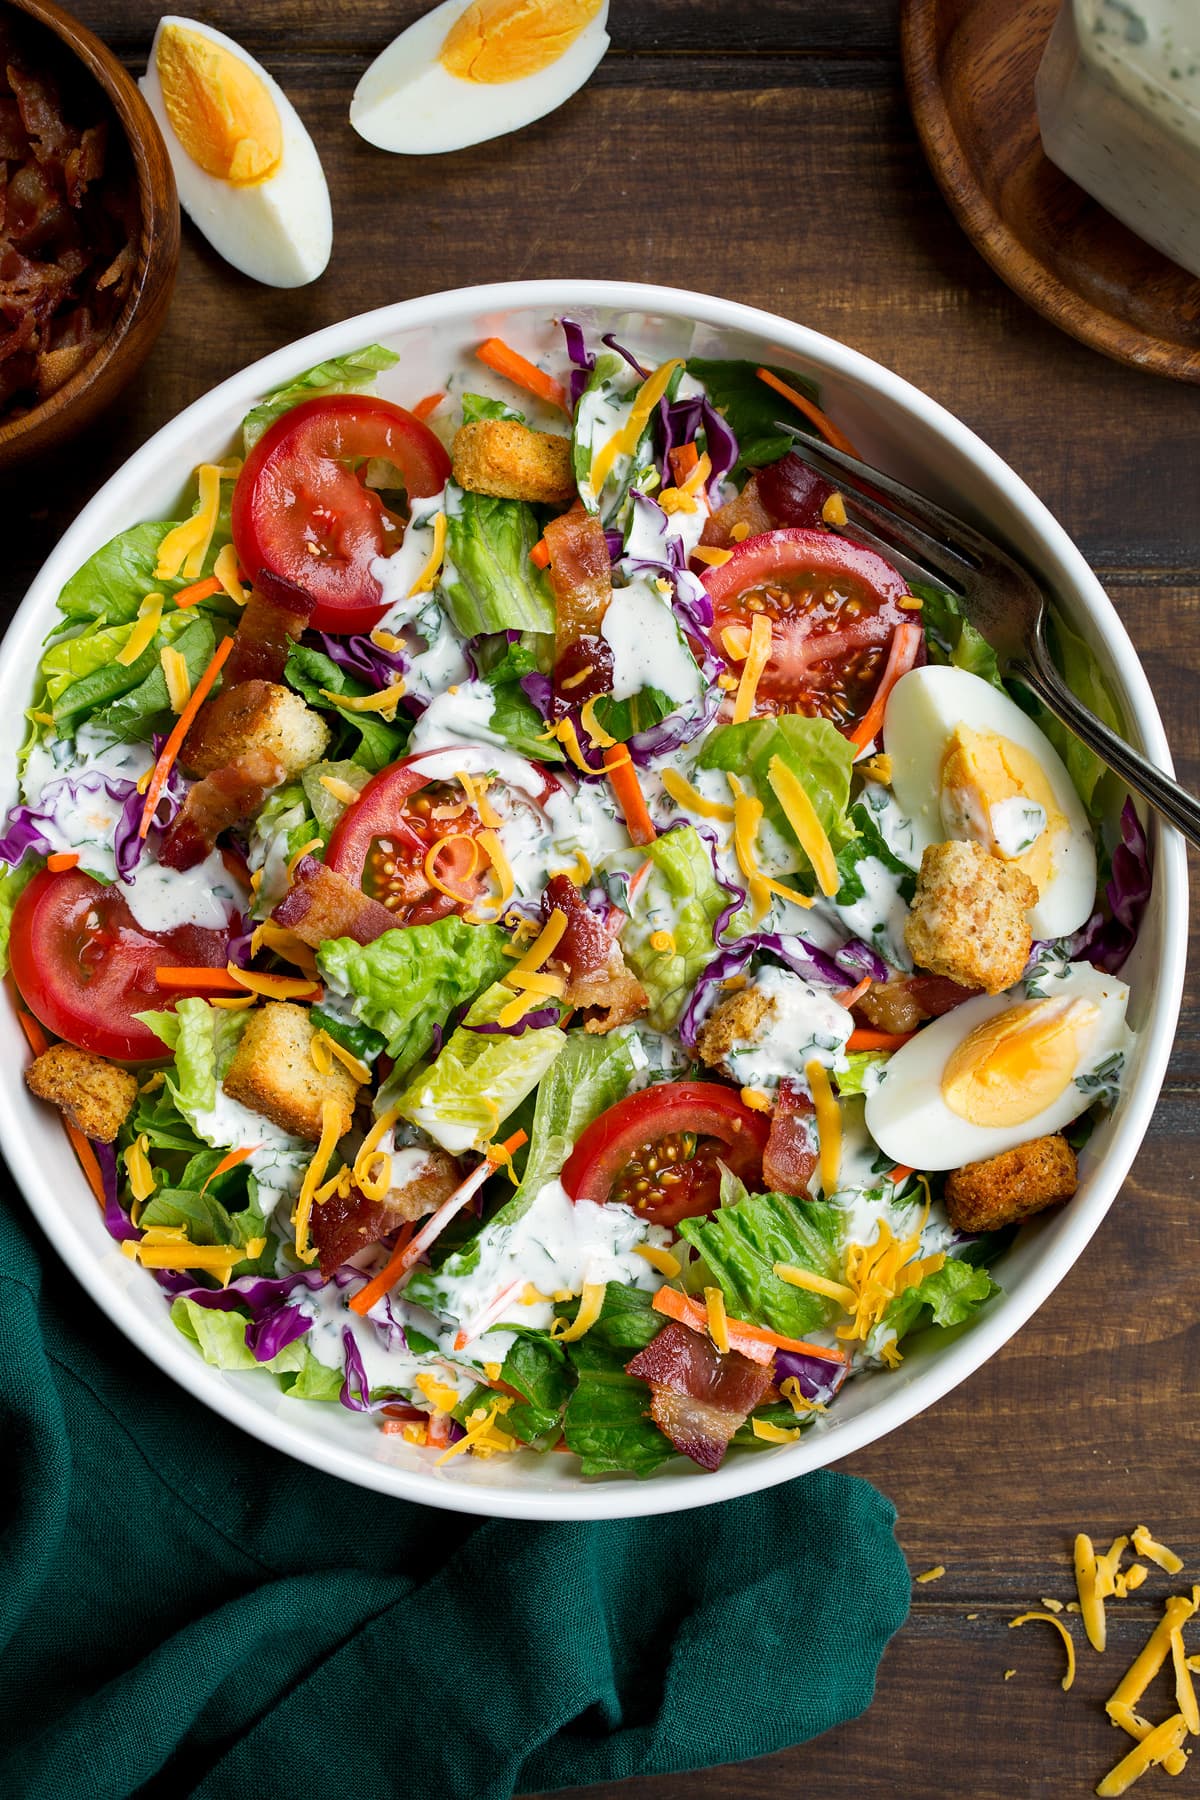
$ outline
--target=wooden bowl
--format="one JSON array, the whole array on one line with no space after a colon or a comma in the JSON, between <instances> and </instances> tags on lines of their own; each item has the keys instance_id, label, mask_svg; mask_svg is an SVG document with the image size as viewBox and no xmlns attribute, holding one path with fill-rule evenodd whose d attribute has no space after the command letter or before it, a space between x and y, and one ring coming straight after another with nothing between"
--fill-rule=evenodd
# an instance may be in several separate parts
<instances>
[{"instance_id":1,"label":"wooden bowl","mask_svg":"<svg viewBox=\"0 0 1200 1800\"><path fill-rule=\"evenodd\" d=\"M907 90L923 148L946 199L972 243L1015 292L1060 328L1119 362L1179 380L1200 384L1200 282L1131 232L1047 159L1041 145L1033 83L1060 0L901 0L901 39Z\"/></svg>"},{"instance_id":2,"label":"wooden bowl","mask_svg":"<svg viewBox=\"0 0 1200 1800\"><path fill-rule=\"evenodd\" d=\"M50 0L2 0L14 11L25 14L52 32L94 78L112 106L130 148L136 178L140 224L136 267L130 292L112 328L91 358L42 403L12 419L0 416L0 472L64 442L96 418L141 367L163 324L175 281L180 245L180 220L176 187L168 154L157 125L138 88L112 52L92 32Z\"/></svg>"}]
</instances>

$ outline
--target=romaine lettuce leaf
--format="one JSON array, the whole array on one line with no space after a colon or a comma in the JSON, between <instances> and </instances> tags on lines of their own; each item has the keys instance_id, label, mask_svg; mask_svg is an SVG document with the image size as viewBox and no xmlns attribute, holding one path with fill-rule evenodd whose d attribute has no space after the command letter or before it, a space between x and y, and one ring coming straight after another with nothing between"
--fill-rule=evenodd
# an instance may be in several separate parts
<instances>
[{"instance_id":1,"label":"romaine lettuce leaf","mask_svg":"<svg viewBox=\"0 0 1200 1800\"><path fill-rule=\"evenodd\" d=\"M238 1311L224 1311L204 1305L182 1294L171 1305L171 1321L196 1347L206 1362L224 1370L250 1370L261 1368L273 1373L302 1370L312 1353L301 1338L287 1345L268 1362L258 1363L244 1340L249 1317Z\"/></svg>"},{"instance_id":2,"label":"romaine lettuce leaf","mask_svg":"<svg viewBox=\"0 0 1200 1800\"><path fill-rule=\"evenodd\" d=\"M524 502L459 490L451 484L447 490L447 527L446 562L439 585L440 598L455 628L465 636L508 630L548 633L555 630L555 604L546 574L530 561L530 552L542 534L534 509Z\"/></svg>"},{"instance_id":3,"label":"romaine lettuce leaf","mask_svg":"<svg viewBox=\"0 0 1200 1800\"><path fill-rule=\"evenodd\" d=\"M454 1153L480 1148L492 1139L522 1100L532 1092L567 1042L566 1034L556 1026L531 1029L517 1036L481 1034L468 1027L494 1021L514 995L499 983L482 993L434 1060L417 1068L402 1092L392 1101L393 1082L389 1079L388 1098L400 1114Z\"/></svg>"},{"instance_id":4,"label":"romaine lettuce leaf","mask_svg":"<svg viewBox=\"0 0 1200 1800\"><path fill-rule=\"evenodd\" d=\"M503 1211L514 1218L535 1195L541 1187L558 1175L583 1129L630 1090L638 1066L636 1034L626 1026L602 1036L573 1030L538 1087L527 1158L520 1186Z\"/></svg>"},{"instance_id":5,"label":"romaine lettuce leaf","mask_svg":"<svg viewBox=\"0 0 1200 1800\"><path fill-rule=\"evenodd\" d=\"M707 846L693 825L666 831L638 853L639 861L649 859L655 867L633 896L630 919L620 939L625 959L645 988L649 998L648 1021L658 1031L670 1030L676 1023L699 974L716 953L712 927L730 898L715 877ZM672 948L655 949L651 936L664 930L670 934Z\"/></svg>"},{"instance_id":6,"label":"romaine lettuce leaf","mask_svg":"<svg viewBox=\"0 0 1200 1800\"><path fill-rule=\"evenodd\" d=\"M912 586L912 592L923 600L921 616L931 661L958 667L1004 690L995 652L979 632L964 616L960 602L953 594L935 587L919 583Z\"/></svg>"},{"instance_id":7,"label":"romaine lettuce leaf","mask_svg":"<svg viewBox=\"0 0 1200 1800\"><path fill-rule=\"evenodd\" d=\"M891 1053L884 1051L849 1052L846 1057L847 1068L836 1072L833 1078L836 1083L839 1095L844 1098L862 1095L870 1090L870 1071L887 1063Z\"/></svg>"},{"instance_id":8,"label":"romaine lettuce leaf","mask_svg":"<svg viewBox=\"0 0 1200 1800\"><path fill-rule=\"evenodd\" d=\"M803 785L836 855L856 834L847 811L855 747L829 720L792 714L754 719L743 724L719 726L706 739L697 767L722 769L750 779L768 821L791 842L797 842L769 782L768 775L771 760L777 755ZM800 846L802 875L811 879L811 862Z\"/></svg>"},{"instance_id":9,"label":"romaine lettuce leaf","mask_svg":"<svg viewBox=\"0 0 1200 1800\"><path fill-rule=\"evenodd\" d=\"M173 1011L143 1013L138 1016L174 1054L175 1065L166 1082L184 1119L195 1128L195 1115L211 1111L216 1103L218 1079L227 1068L246 1023L245 1014L214 1007L200 997L185 997L177 1001Z\"/></svg>"},{"instance_id":10,"label":"romaine lettuce leaf","mask_svg":"<svg viewBox=\"0 0 1200 1800\"><path fill-rule=\"evenodd\" d=\"M553 659L553 639L544 633L526 632L521 638L510 641L502 634L480 637L471 648L480 676L493 690L493 709L488 728L518 752L544 763L562 762L566 756L558 742L545 736L545 721L519 683L523 676L548 667Z\"/></svg>"},{"instance_id":11,"label":"romaine lettuce leaf","mask_svg":"<svg viewBox=\"0 0 1200 1800\"><path fill-rule=\"evenodd\" d=\"M787 1263L828 1278L840 1279L839 1250L843 1216L838 1208L823 1202L802 1202L774 1193L748 1194L742 1184L726 1171L722 1179L722 1203L711 1216L680 1221L679 1232L700 1253L722 1290L730 1315L796 1338L828 1322L837 1308L823 1297L785 1283L773 1271L774 1263Z\"/></svg>"},{"instance_id":12,"label":"romaine lettuce leaf","mask_svg":"<svg viewBox=\"0 0 1200 1800\"><path fill-rule=\"evenodd\" d=\"M310 1018L315 1029L322 1030L361 1061L371 1066L386 1047L386 1041L381 1033L367 1026L349 1021L325 1006L317 1004L310 1009Z\"/></svg>"},{"instance_id":13,"label":"romaine lettuce leaf","mask_svg":"<svg viewBox=\"0 0 1200 1800\"><path fill-rule=\"evenodd\" d=\"M350 998L362 1023L385 1038L387 1053L394 1059L396 1080L402 1080L433 1046L436 1027L444 1025L452 1011L498 980L509 964L504 953L508 936L497 925L471 925L454 913L429 924L397 929L364 946L347 937L323 943L317 955L319 972L333 992ZM485 1037L474 1040L482 1044L498 1041Z\"/></svg>"},{"instance_id":14,"label":"romaine lettuce leaf","mask_svg":"<svg viewBox=\"0 0 1200 1800\"><path fill-rule=\"evenodd\" d=\"M111 626L132 623L146 594L159 591L169 599L193 579L182 574L174 578L155 578L160 544L179 521L158 521L138 524L123 531L99 549L69 578L58 599L59 609L73 621ZM218 552L230 539L229 514L233 483L221 483L222 506L202 571L209 575ZM233 617L237 610L234 602L221 594L199 602L202 609Z\"/></svg>"},{"instance_id":15,"label":"romaine lettuce leaf","mask_svg":"<svg viewBox=\"0 0 1200 1800\"><path fill-rule=\"evenodd\" d=\"M0 977L8 972L8 949L13 911L22 892L42 866L40 859L26 855L20 864L11 869L0 866L3 871L0 875Z\"/></svg>"},{"instance_id":16,"label":"romaine lettuce leaf","mask_svg":"<svg viewBox=\"0 0 1200 1800\"><path fill-rule=\"evenodd\" d=\"M160 658L163 645L175 645L182 635L192 630L198 622L190 611L165 613L154 639L132 663L125 667L115 659L126 645L134 628L134 622L85 630L77 636L59 639L44 654L39 670L45 683L45 700L58 725L73 731L84 717L140 687L155 671L161 673Z\"/></svg>"},{"instance_id":17,"label":"romaine lettuce leaf","mask_svg":"<svg viewBox=\"0 0 1200 1800\"><path fill-rule=\"evenodd\" d=\"M372 387L377 373L394 365L399 359L395 352L374 343L342 357L329 359L311 368L270 393L247 414L242 427L244 448L247 455L275 419L301 402L325 395L359 391Z\"/></svg>"},{"instance_id":18,"label":"romaine lettuce leaf","mask_svg":"<svg viewBox=\"0 0 1200 1800\"><path fill-rule=\"evenodd\" d=\"M347 803L335 798L324 785L324 778L329 777L342 782L360 792L370 778L371 772L360 763L350 759L317 762L301 772L300 780L308 806L323 837L327 838L347 808Z\"/></svg>"},{"instance_id":19,"label":"romaine lettuce leaf","mask_svg":"<svg viewBox=\"0 0 1200 1800\"><path fill-rule=\"evenodd\" d=\"M173 724L173 713L160 657L159 661L139 684L93 714L91 722L126 742L150 739L156 730ZM174 639L173 648L184 658L190 685L193 689L211 660L215 646L215 635L211 621L206 616L189 613L185 624Z\"/></svg>"},{"instance_id":20,"label":"romaine lettuce leaf","mask_svg":"<svg viewBox=\"0 0 1200 1800\"><path fill-rule=\"evenodd\" d=\"M504 1429L527 1444L558 1430L573 1383L565 1349L552 1342L547 1334L520 1332L505 1358L501 1370L501 1382L522 1397L498 1421ZM481 1392L477 1391L465 1405L466 1411Z\"/></svg>"},{"instance_id":21,"label":"romaine lettuce leaf","mask_svg":"<svg viewBox=\"0 0 1200 1800\"><path fill-rule=\"evenodd\" d=\"M919 1285L907 1290L892 1301L883 1317L884 1326L894 1329L898 1339L924 1323L947 1327L962 1324L974 1315L984 1303L1000 1290L986 1269L960 1258L949 1258L939 1270L925 1276Z\"/></svg>"},{"instance_id":22,"label":"romaine lettuce leaf","mask_svg":"<svg viewBox=\"0 0 1200 1800\"><path fill-rule=\"evenodd\" d=\"M567 1404L563 1420L563 1431L568 1447L582 1458L582 1473L586 1476L620 1472L646 1477L677 1453L649 1416L646 1384L625 1373L624 1365L635 1351L629 1349L613 1350L599 1340L593 1342L593 1331L570 1348L578 1382Z\"/></svg>"},{"instance_id":23,"label":"romaine lettuce leaf","mask_svg":"<svg viewBox=\"0 0 1200 1800\"><path fill-rule=\"evenodd\" d=\"M350 753L350 758L372 772L382 769L401 755L410 735L412 722L408 715L399 715L391 724L378 715L347 710L325 697L327 692L357 698L373 690L366 683L356 680L318 649L296 642L290 651L284 674L287 682L313 707L334 713L347 729L341 735L345 743L352 744L355 734L359 741ZM339 751L344 746L335 740L334 750Z\"/></svg>"}]
</instances>

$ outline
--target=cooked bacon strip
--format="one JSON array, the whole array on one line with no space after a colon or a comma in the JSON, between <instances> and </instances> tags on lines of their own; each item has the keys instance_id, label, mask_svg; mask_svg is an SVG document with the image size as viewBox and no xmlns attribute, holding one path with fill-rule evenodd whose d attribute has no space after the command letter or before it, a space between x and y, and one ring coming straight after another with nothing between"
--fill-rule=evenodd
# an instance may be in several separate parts
<instances>
[{"instance_id":1,"label":"cooked bacon strip","mask_svg":"<svg viewBox=\"0 0 1200 1800\"><path fill-rule=\"evenodd\" d=\"M759 535L772 529L774 522L759 497L756 476L751 475L741 493L711 514L705 525L700 540L702 545L724 548L737 541ZM747 528L734 538L735 528L743 525Z\"/></svg>"},{"instance_id":2,"label":"cooked bacon strip","mask_svg":"<svg viewBox=\"0 0 1200 1800\"><path fill-rule=\"evenodd\" d=\"M626 1365L626 1372L651 1385L651 1417L675 1448L710 1472L720 1465L730 1440L752 1411L763 1401L772 1383L772 1364L759 1365L735 1351L722 1355L705 1335L673 1322Z\"/></svg>"},{"instance_id":3,"label":"cooked bacon strip","mask_svg":"<svg viewBox=\"0 0 1200 1800\"><path fill-rule=\"evenodd\" d=\"M289 581L262 571L241 614L226 671L226 683L230 686L255 678L281 682L292 645L304 631L313 607L313 598Z\"/></svg>"},{"instance_id":4,"label":"cooked bacon strip","mask_svg":"<svg viewBox=\"0 0 1200 1800\"><path fill-rule=\"evenodd\" d=\"M763 1161L763 1177L766 1187L771 1191L803 1199L810 1199L809 1184L818 1162L818 1143L813 1102L785 1078L780 1084Z\"/></svg>"},{"instance_id":5,"label":"cooked bacon strip","mask_svg":"<svg viewBox=\"0 0 1200 1800\"><path fill-rule=\"evenodd\" d=\"M370 1202L354 1187L345 1199L335 1192L327 1201L313 1207L310 1223L311 1239L318 1249L321 1272L329 1276L360 1249L381 1240L397 1227L435 1211L459 1186L463 1177L457 1163L442 1150L430 1149L425 1163L404 1185L392 1188L382 1201Z\"/></svg>"},{"instance_id":6,"label":"cooked bacon strip","mask_svg":"<svg viewBox=\"0 0 1200 1800\"><path fill-rule=\"evenodd\" d=\"M834 492L833 485L817 474L794 453L790 452L781 459L765 466L752 475L739 495L711 516L703 533L700 543L724 547L735 541L733 535L735 526L746 526L738 535L738 541L778 527L819 528L823 522L823 507Z\"/></svg>"},{"instance_id":7,"label":"cooked bacon strip","mask_svg":"<svg viewBox=\"0 0 1200 1800\"><path fill-rule=\"evenodd\" d=\"M269 751L251 750L235 762L217 770L193 784L178 814L165 832L158 853L160 862L179 871L189 869L204 859L215 846L219 833L260 810L267 793L283 781L285 769Z\"/></svg>"},{"instance_id":8,"label":"cooked bacon strip","mask_svg":"<svg viewBox=\"0 0 1200 1800\"><path fill-rule=\"evenodd\" d=\"M612 682L612 652L599 631L612 594L612 568L605 533L598 519L577 505L545 526L544 539L549 554L548 577L555 597L556 629L554 681L556 715L562 716L585 701L611 691Z\"/></svg>"},{"instance_id":9,"label":"cooked bacon strip","mask_svg":"<svg viewBox=\"0 0 1200 1800\"><path fill-rule=\"evenodd\" d=\"M976 997L981 990L967 988L944 976L915 974L897 976L885 983L873 983L854 1008L873 1028L893 1034L905 1034L913 1031L926 1019L941 1016L968 1000Z\"/></svg>"},{"instance_id":10,"label":"cooked bacon strip","mask_svg":"<svg viewBox=\"0 0 1200 1800\"><path fill-rule=\"evenodd\" d=\"M271 915L275 922L289 928L303 941L315 949L328 939L347 937L363 945L371 943L397 925L396 916L378 901L368 896L342 875L308 855L298 863L290 890Z\"/></svg>"},{"instance_id":11,"label":"cooked bacon strip","mask_svg":"<svg viewBox=\"0 0 1200 1800\"><path fill-rule=\"evenodd\" d=\"M564 914L568 922L549 966L565 973L566 984L562 998L566 1006L590 1013L584 1022L584 1030L602 1035L642 1014L649 1000L640 982L626 967L617 934L625 916L614 906L602 913L593 911L567 874L552 876L542 897L542 911L548 922L556 909Z\"/></svg>"}]
</instances>

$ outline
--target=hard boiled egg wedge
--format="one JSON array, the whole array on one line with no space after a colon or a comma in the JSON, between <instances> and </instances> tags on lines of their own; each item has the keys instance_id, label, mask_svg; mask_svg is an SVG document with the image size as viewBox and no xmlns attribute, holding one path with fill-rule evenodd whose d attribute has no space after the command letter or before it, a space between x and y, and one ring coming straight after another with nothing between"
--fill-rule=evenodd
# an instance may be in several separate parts
<instances>
[{"instance_id":1,"label":"hard boiled egg wedge","mask_svg":"<svg viewBox=\"0 0 1200 1800\"><path fill-rule=\"evenodd\" d=\"M559 107L586 82L606 52L608 0L448 0L401 33L364 73L349 109L352 126L367 141L390 152L417 155L454 151L515 131Z\"/></svg>"},{"instance_id":2,"label":"hard boiled egg wedge","mask_svg":"<svg viewBox=\"0 0 1200 1800\"><path fill-rule=\"evenodd\" d=\"M883 727L884 744L892 765L892 785L899 807L913 821L916 850L949 839L972 840L1021 869L1037 887L1039 899L1028 915L1034 938L1053 939L1074 932L1090 918L1096 895L1096 854L1086 812L1058 754L1040 729L1005 693L979 677L950 666L926 666L903 675L888 698Z\"/></svg>"},{"instance_id":3,"label":"hard boiled egg wedge","mask_svg":"<svg viewBox=\"0 0 1200 1800\"><path fill-rule=\"evenodd\" d=\"M1001 995L977 997L932 1022L888 1059L880 1085L866 1097L866 1125L879 1147L899 1165L929 1169L949 1169L989 1158L1065 1127L1095 1101L1100 1090L1116 1080L1131 1037L1124 1022L1129 988L1085 963L1063 964L1057 972Z\"/></svg>"},{"instance_id":4,"label":"hard boiled egg wedge","mask_svg":"<svg viewBox=\"0 0 1200 1800\"><path fill-rule=\"evenodd\" d=\"M273 287L294 288L315 280L327 266L332 244L332 216L326 180L315 146L291 103L267 71L229 37L195 20L167 15L157 28L146 73L139 84L166 142L184 210L221 256L248 276Z\"/></svg>"}]
</instances>

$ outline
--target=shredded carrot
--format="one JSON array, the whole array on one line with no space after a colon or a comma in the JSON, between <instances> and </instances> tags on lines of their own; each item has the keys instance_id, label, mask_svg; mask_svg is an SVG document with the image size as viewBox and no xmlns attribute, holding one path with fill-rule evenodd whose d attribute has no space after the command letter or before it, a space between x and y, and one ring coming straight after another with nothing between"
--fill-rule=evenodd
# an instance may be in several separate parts
<instances>
[{"instance_id":1,"label":"shredded carrot","mask_svg":"<svg viewBox=\"0 0 1200 1800\"><path fill-rule=\"evenodd\" d=\"M138 835L144 839L148 833L163 789L188 732L232 649L233 637L228 635L217 647L211 660L196 684L186 706L178 718L156 763L147 793Z\"/></svg>"},{"instance_id":2,"label":"shredded carrot","mask_svg":"<svg viewBox=\"0 0 1200 1800\"><path fill-rule=\"evenodd\" d=\"M46 866L50 872L64 872L73 868L79 864L80 858L76 851L53 853L47 857Z\"/></svg>"},{"instance_id":3,"label":"shredded carrot","mask_svg":"<svg viewBox=\"0 0 1200 1800\"><path fill-rule=\"evenodd\" d=\"M877 737L882 726L887 699L900 678L914 666L924 637L923 628L918 624L902 624L895 628L886 663L870 705L863 718L849 735L851 742L861 749Z\"/></svg>"},{"instance_id":4,"label":"shredded carrot","mask_svg":"<svg viewBox=\"0 0 1200 1800\"><path fill-rule=\"evenodd\" d=\"M779 1348L837 1363L847 1362L846 1353L838 1349L798 1341L743 1321L727 1318L726 1322L730 1347L744 1354L751 1360L764 1364L771 1360L772 1349ZM655 1310L699 1332L708 1334L708 1313L706 1307L674 1288L663 1286L655 1293L652 1304Z\"/></svg>"},{"instance_id":5,"label":"shredded carrot","mask_svg":"<svg viewBox=\"0 0 1200 1800\"><path fill-rule=\"evenodd\" d=\"M228 1152L217 1164L202 1185L201 1193L206 1192L209 1185L213 1181L240 1164L253 1154L253 1148L240 1148Z\"/></svg>"},{"instance_id":6,"label":"shredded carrot","mask_svg":"<svg viewBox=\"0 0 1200 1800\"><path fill-rule=\"evenodd\" d=\"M106 1200L103 1176L92 1145L87 1138L64 1114L60 1114L65 1131L94 1196L101 1208L106 1207ZM48 1039L39 1021L31 1014L18 1008L18 1020L35 1057L41 1056L48 1049Z\"/></svg>"},{"instance_id":7,"label":"shredded carrot","mask_svg":"<svg viewBox=\"0 0 1200 1800\"><path fill-rule=\"evenodd\" d=\"M852 988L835 992L834 997L837 1003L848 1010L852 1008L865 993L871 985L871 976L865 976L857 985Z\"/></svg>"},{"instance_id":8,"label":"shredded carrot","mask_svg":"<svg viewBox=\"0 0 1200 1800\"><path fill-rule=\"evenodd\" d=\"M478 359L495 372L568 414L571 410L564 389L560 383L497 337L491 337L483 342L475 352Z\"/></svg>"},{"instance_id":9,"label":"shredded carrot","mask_svg":"<svg viewBox=\"0 0 1200 1800\"><path fill-rule=\"evenodd\" d=\"M543 536L533 547L530 552L530 561L537 567L543 569L548 567L550 560L550 548Z\"/></svg>"},{"instance_id":10,"label":"shredded carrot","mask_svg":"<svg viewBox=\"0 0 1200 1800\"><path fill-rule=\"evenodd\" d=\"M446 394L440 391L425 396L414 405L411 410L414 416L421 420L425 420L437 410L446 398Z\"/></svg>"},{"instance_id":11,"label":"shredded carrot","mask_svg":"<svg viewBox=\"0 0 1200 1800\"><path fill-rule=\"evenodd\" d=\"M915 1033L889 1033L868 1028L856 1028L851 1034L846 1044L846 1048L851 1051L895 1051L911 1040Z\"/></svg>"},{"instance_id":12,"label":"shredded carrot","mask_svg":"<svg viewBox=\"0 0 1200 1800\"><path fill-rule=\"evenodd\" d=\"M682 486L687 476L699 465L699 455L694 441L669 451L669 461L673 477L677 486Z\"/></svg>"},{"instance_id":13,"label":"shredded carrot","mask_svg":"<svg viewBox=\"0 0 1200 1800\"><path fill-rule=\"evenodd\" d=\"M827 416L824 412L800 392L783 381L766 368L760 367L756 371L757 377L793 404L817 429L831 445L853 456L858 454L851 442Z\"/></svg>"},{"instance_id":14,"label":"shredded carrot","mask_svg":"<svg viewBox=\"0 0 1200 1800\"><path fill-rule=\"evenodd\" d=\"M434 1410L430 1415L427 1434L427 1445L432 1448L441 1448L447 1446L450 1442L449 1430L451 1419L449 1414Z\"/></svg>"},{"instance_id":15,"label":"shredded carrot","mask_svg":"<svg viewBox=\"0 0 1200 1800\"><path fill-rule=\"evenodd\" d=\"M179 590L174 597L177 608L187 608L222 591L222 585L217 577L213 575L190 584Z\"/></svg>"},{"instance_id":16,"label":"shredded carrot","mask_svg":"<svg viewBox=\"0 0 1200 1800\"><path fill-rule=\"evenodd\" d=\"M620 752L611 761L604 764L604 771L608 775L632 841L635 845L644 846L656 840L657 832L649 813L628 749L622 746Z\"/></svg>"},{"instance_id":17,"label":"shredded carrot","mask_svg":"<svg viewBox=\"0 0 1200 1800\"><path fill-rule=\"evenodd\" d=\"M504 1155L488 1154L485 1160L423 1224L419 1237L413 1242L415 1222L410 1222L402 1229L387 1263L348 1303L349 1308L363 1317L384 1294L389 1291L436 1237L446 1222L459 1210L462 1188L484 1167L495 1169L506 1154L510 1155L527 1141L527 1133L519 1129L495 1149Z\"/></svg>"},{"instance_id":18,"label":"shredded carrot","mask_svg":"<svg viewBox=\"0 0 1200 1800\"><path fill-rule=\"evenodd\" d=\"M916 1171L910 1166L898 1164L892 1168L887 1177L890 1183L898 1186L908 1179Z\"/></svg>"},{"instance_id":19,"label":"shredded carrot","mask_svg":"<svg viewBox=\"0 0 1200 1800\"><path fill-rule=\"evenodd\" d=\"M226 969L182 965L178 966L158 966L155 970L156 985L165 990L180 990L201 987L213 992L240 995L246 992L244 985L233 978Z\"/></svg>"}]
</instances>

